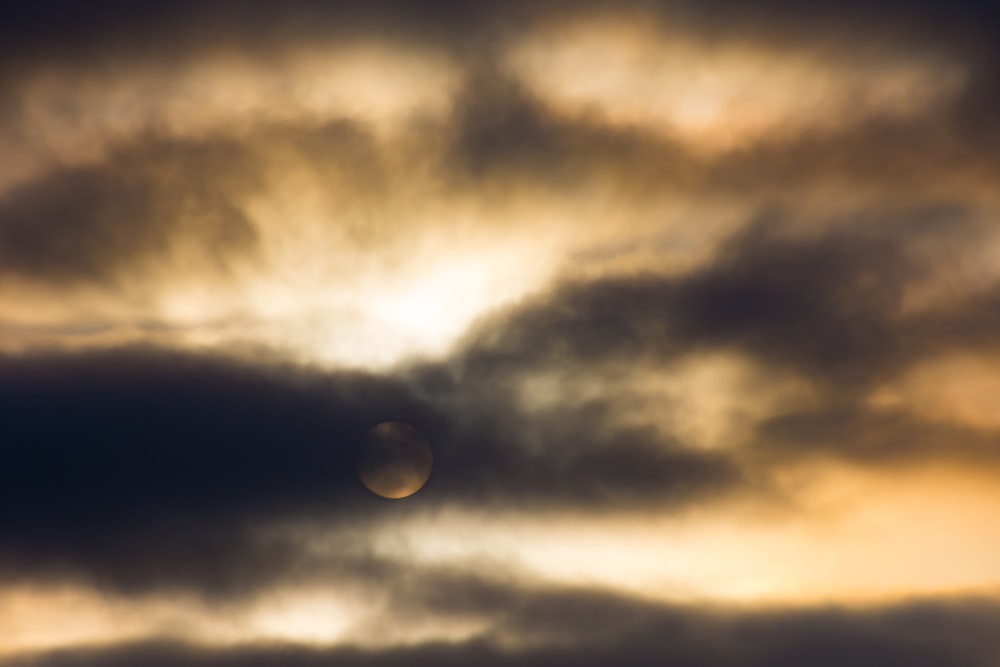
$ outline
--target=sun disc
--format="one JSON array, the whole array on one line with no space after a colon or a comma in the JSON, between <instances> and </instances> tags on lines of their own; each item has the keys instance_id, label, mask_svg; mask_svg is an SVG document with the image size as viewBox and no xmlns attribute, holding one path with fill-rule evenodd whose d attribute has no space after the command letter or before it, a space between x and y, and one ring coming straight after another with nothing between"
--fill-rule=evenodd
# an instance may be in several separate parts
<instances>
[{"instance_id":1,"label":"sun disc","mask_svg":"<svg viewBox=\"0 0 1000 667\"><path fill-rule=\"evenodd\" d=\"M430 477L433 465L433 455L429 443L417 429L404 422L391 421L378 424L368 432L359 452L357 463L360 479L369 490L384 498L399 499L411 496L422 488Z\"/></svg>"}]
</instances>

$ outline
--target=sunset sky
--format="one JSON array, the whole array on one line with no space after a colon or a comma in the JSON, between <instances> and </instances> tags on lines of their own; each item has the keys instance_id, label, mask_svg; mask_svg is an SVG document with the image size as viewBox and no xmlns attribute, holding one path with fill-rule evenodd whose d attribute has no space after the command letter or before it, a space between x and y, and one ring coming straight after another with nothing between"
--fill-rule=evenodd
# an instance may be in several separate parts
<instances>
[{"instance_id":1,"label":"sunset sky","mask_svg":"<svg viewBox=\"0 0 1000 667\"><path fill-rule=\"evenodd\" d=\"M997 667L1000 655L1000 17L986 0L571 0L173 1L56 0L0 3L0 665L15 667L923 667ZM359 480L356 458L370 428L387 420L413 425L433 448L433 473L421 491L397 501L375 496Z\"/></svg>"}]
</instances>

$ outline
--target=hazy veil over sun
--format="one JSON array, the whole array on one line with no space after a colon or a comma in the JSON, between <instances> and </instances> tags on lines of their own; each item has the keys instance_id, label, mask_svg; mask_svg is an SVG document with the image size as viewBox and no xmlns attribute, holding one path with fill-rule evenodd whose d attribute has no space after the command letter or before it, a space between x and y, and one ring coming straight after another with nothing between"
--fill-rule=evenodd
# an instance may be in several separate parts
<instances>
[{"instance_id":1,"label":"hazy veil over sun","mask_svg":"<svg viewBox=\"0 0 1000 667\"><path fill-rule=\"evenodd\" d=\"M632 666L766 667L785 665L996 667L1000 658L1000 18L988 1L899 0L481 0L198 1L0 3L0 664L13 667Z\"/></svg>"},{"instance_id":2,"label":"hazy veil over sun","mask_svg":"<svg viewBox=\"0 0 1000 667\"><path fill-rule=\"evenodd\" d=\"M365 486L375 494L389 499L401 499L412 495L422 488L430 476L433 464L433 457L431 447L417 429L403 422L381 422L368 432L358 454L359 475Z\"/></svg>"}]
</instances>

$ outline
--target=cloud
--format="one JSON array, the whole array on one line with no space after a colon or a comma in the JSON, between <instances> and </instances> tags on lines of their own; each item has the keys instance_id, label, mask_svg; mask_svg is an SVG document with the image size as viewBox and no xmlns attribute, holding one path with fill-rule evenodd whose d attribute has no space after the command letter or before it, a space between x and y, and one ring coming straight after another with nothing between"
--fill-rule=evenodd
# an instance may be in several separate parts
<instances>
[{"instance_id":1,"label":"cloud","mask_svg":"<svg viewBox=\"0 0 1000 667\"><path fill-rule=\"evenodd\" d=\"M487 404L450 404L448 394L417 391L398 379L358 373L329 373L258 361L254 363L147 349L125 349L103 352L4 358L0 386L5 465L0 470L0 565L23 576L85 576L103 586L137 592L168 586L192 587L208 595L246 593L300 564L303 545L261 538L267 529L290 522L326 521L328 525L349 527L399 515L362 489L354 467L354 451L367 429L387 419L411 422L424 432L435 448L435 470L428 487L409 502L410 513L441 507L530 511L612 511L649 505L673 506L739 486L739 472L722 457L661 444L652 432L622 430L593 411L590 418L559 412L540 418L541 435L516 408L493 399ZM545 437L542 447L532 448L529 437Z\"/></svg>"},{"instance_id":2,"label":"cloud","mask_svg":"<svg viewBox=\"0 0 1000 667\"><path fill-rule=\"evenodd\" d=\"M110 283L120 278L124 270L134 275L174 253L175 247L186 240L201 247L209 266L225 271L227 254L252 252L258 236L251 222L226 191L234 181L247 180L237 169L238 150L235 146L180 146L146 141L140 149L125 153L104 165L56 170L4 195L0 203L0 262L3 273L63 286L89 282Z\"/></svg>"},{"instance_id":3,"label":"cloud","mask_svg":"<svg viewBox=\"0 0 1000 667\"><path fill-rule=\"evenodd\" d=\"M638 537L628 543L653 552L599 566L674 558L653 574L605 573L616 583L685 575L728 580L704 588L722 597L795 588L854 595L922 535L913 522L890 520L922 505L867 498L882 524L901 526L876 546L846 529L871 518L853 505L836 517L809 513L865 475L926 467L897 487L909 491L930 479L939 498L977 474L995 475L1000 434L985 395L996 383L961 381L994 370L1000 329L995 186L999 172L997 11L985 2L712 2L465 2L450 0L132 3L62 1L0 12L0 170L0 576L21 586L83 586L127 604L182 598L234 616L298 585L370 598L386 606L363 620L359 637L381 637L379 647L124 645L16 658L17 667L438 664L527 665L988 665L998 660L995 603L944 599L872 609L804 608L780 610L669 606L605 591L552 588L540 580L591 571L615 543L566 564L550 557L608 536L580 536L580 524L681 526L717 522L672 551ZM368 494L356 477L354 454L367 429L384 420L410 421L434 444L436 468L426 488L402 505ZM931 590L993 580L978 513L953 531L970 548L955 577L913 571L940 558L933 550L876 591ZM447 532L464 521L486 545L510 526L568 536L456 565ZM392 644L394 623L418 634L422 623L474 627L455 642ZM740 567L719 566L719 546L751 541ZM985 508L994 498L978 488L944 508ZM795 568L780 559L823 552L837 556ZM445 528L422 544L411 532L438 520ZM810 490L794 488L804 467L820 481ZM946 465L962 469L946 483L933 475ZM541 573L519 570L524 555Z\"/></svg>"},{"instance_id":4,"label":"cloud","mask_svg":"<svg viewBox=\"0 0 1000 667\"><path fill-rule=\"evenodd\" d=\"M786 414L765 420L758 428L756 449L763 455L784 460L813 457L830 457L870 465L894 466L899 464L935 461L950 461L976 466L996 466L1000 459L1000 432L979 430L975 424L942 423L919 413L854 404L809 411L790 411Z\"/></svg>"},{"instance_id":5,"label":"cloud","mask_svg":"<svg viewBox=\"0 0 1000 667\"><path fill-rule=\"evenodd\" d=\"M4 449L7 462L3 467L1 559L16 571L79 570L111 585L137 589L192 580L205 589L241 587L243 577L267 579L267 560L281 563L288 554L255 544L252 528L277 516L330 511L347 514L365 503L364 491L354 475L353 451L365 431L389 415L422 424L431 414L397 385L371 377L347 375L335 378L293 373L284 378L279 370L235 364L221 360L138 350L125 350L90 356L4 359Z\"/></svg>"},{"instance_id":6,"label":"cloud","mask_svg":"<svg viewBox=\"0 0 1000 667\"><path fill-rule=\"evenodd\" d=\"M902 118L867 112L831 127L754 132L737 148L708 154L684 138L640 122L617 123L583 106L569 113L558 109L489 48L463 58L389 39L355 53L335 35L316 48L297 43L291 30L278 40L281 58L197 50L177 61L86 69L87 77L75 77L72 62L11 75L17 103L6 120L10 185L0 198L0 271L13 294L0 319L72 345L87 338L58 335L84 321L93 328L130 330L151 324L179 331L170 344L230 344L241 336L288 350L295 357L341 364L386 365L416 353L442 354L474 317L544 287L551 276L585 270L597 275L637 265L674 273L713 255L721 238L776 205L804 226L828 224L815 210L857 219L859 225L901 210L953 211L954 217L991 216L997 166L988 147L996 134L983 112L990 99L990 58L966 62L971 82L939 105L913 105ZM757 44L782 62L805 58L811 68L843 70L882 89L880 69L846 57L840 45L818 55L799 46ZM490 5L481 9L445 11L440 23L462 33L510 10ZM460 294L425 294L471 268L481 271ZM353 8L303 5L303 16L336 16ZM887 46L874 59L910 63L907 49ZM116 23L84 22L78 34L114 32ZM251 26L271 15L264 7L243 17ZM510 20L530 23L541 14L513 12ZM691 58L712 53L698 36ZM378 130L382 111L393 118L388 134ZM140 10L129 10L119 20L145 22ZM417 294L394 301L402 282ZM69 301L59 291L79 287Z\"/></svg>"},{"instance_id":7,"label":"cloud","mask_svg":"<svg viewBox=\"0 0 1000 667\"><path fill-rule=\"evenodd\" d=\"M471 335L462 360L472 374L508 368L513 372L533 364L583 363L600 359L668 359L708 348L732 348L774 364L791 366L821 381L849 381L889 372L915 355L929 354L933 347L967 342L959 328L925 333L926 321L948 320L947 312L962 309L956 302L911 319L902 312L908 291L943 268L926 262L912 250L920 239L966 235L973 244L979 230L961 209L934 209L903 212L862 212L863 230L855 216L847 218L849 224L819 223L818 232L801 234L781 216L759 219L731 237L707 266L680 276L664 276L652 273L570 283L508 312L486 320L479 332ZM982 312L983 322L993 321L989 312ZM960 295L974 302L979 295Z\"/></svg>"},{"instance_id":8,"label":"cloud","mask_svg":"<svg viewBox=\"0 0 1000 667\"><path fill-rule=\"evenodd\" d=\"M903 241L893 220L881 227L800 236L763 223L733 237L713 264L687 275L600 280L568 285L483 322L449 360L414 365L383 376L294 367L267 356L251 360L141 348L12 356L3 360L0 387L6 465L0 471L0 551L13 571L82 571L124 589L171 584L237 589L292 567L297 546L257 544L259 529L285 522L330 517L346 524L376 520L382 512L356 480L352 452L366 430L382 420L412 421L435 445L436 470L413 506L513 511L529 513L670 510L752 488L749 478L765 479L791 457L821 452L857 461L918 460L939 457L992 461L992 435L964 430L961 424L931 428L916 415L885 410L867 402L872 391L930 355L970 346L967 320L927 332L924 322L946 320L949 312L974 313L955 304L910 318L900 311L906 289L925 270L912 250L924 241L915 222ZM821 407L781 407L755 424L754 446L748 451L704 450L646 417L629 421L630 375L608 371L637 365L659 367L712 350L729 351L806 378L825 397ZM533 379L554 371L555 400L524 399ZM954 233L954 212L924 216L923 234ZM576 395L568 388L588 377L602 378L598 393ZM992 315L985 311L974 335L981 339Z\"/></svg>"},{"instance_id":9,"label":"cloud","mask_svg":"<svg viewBox=\"0 0 1000 667\"><path fill-rule=\"evenodd\" d=\"M549 373L560 377L565 398L586 377L604 378L604 423L613 423L634 399L641 376L636 369L650 368L669 375L685 360L716 354L734 354L765 369L756 382L776 383L775 373L792 373L815 397L797 405L787 399L753 427L756 453L789 457L823 454L866 463L950 459L993 464L998 434L981 430L982 419L964 424L968 410L953 404L954 421L943 423L941 412L924 414L892 399L893 387L909 378L911 395L914 373L930 360L960 354L981 359L980 366L996 356L995 287L963 286L939 254L951 242L962 248L978 244L988 230L961 209L934 209L864 214L863 227L857 218L802 227L778 216L753 223L726 241L714 260L700 269L677 276L646 274L566 283L537 298L481 321L451 362L464 387L484 386L484 393L525 386ZM923 289L943 283L952 288L921 303ZM661 423L670 401L647 417ZM579 414L588 414L589 408L576 405Z\"/></svg>"},{"instance_id":10,"label":"cloud","mask_svg":"<svg viewBox=\"0 0 1000 667\"><path fill-rule=\"evenodd\" d=\"M208 649L183 644L151 643L14 658L15 667L87 667L98 664L116 667L174 665L185 667L263 666L277 664L307 667L326 665L452 665L523 666L559 664L586 667L624 660L633 665L655 665L664 661L709 667L740 665L854 664L859 665L947 665L975 667L993 664L1000 650L991 629L998 617L995 605L979 600L919 601L866 610L808 608L791 611L716 611L685 607L663 606L587 591L522 591L514 596L510 590L477 598L463 597L478 610L489 609L498 623L484 635L465 642L416 644L381 648L349 647L315 648L280 645Z\"/></svg>"}]
</instances>

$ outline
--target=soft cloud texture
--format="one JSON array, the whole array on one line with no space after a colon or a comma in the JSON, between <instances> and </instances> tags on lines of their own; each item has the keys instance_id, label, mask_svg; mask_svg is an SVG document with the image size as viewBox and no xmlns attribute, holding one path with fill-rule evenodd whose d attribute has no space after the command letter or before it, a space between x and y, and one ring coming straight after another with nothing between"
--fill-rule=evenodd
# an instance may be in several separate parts
<instances>
[{"instance_id":1,"label":"soft cloud texture","mask_svg":"<svg viewBox=\"0 0 1000 667\"><path fill-rule=\"evenodd\" d=\"M62 3L0 9L0 238L0 620L3 660L26 666L422 664L993 665L1000 542L994 531L1000 426L996 418L1000 143L996 10L986 2L502 2L296 2ZM372 496L357 480L354 455L365 431L386 419L410 422L434 445L435 472L420 494L395 503Z\"/></svg>"}]
</instances>

